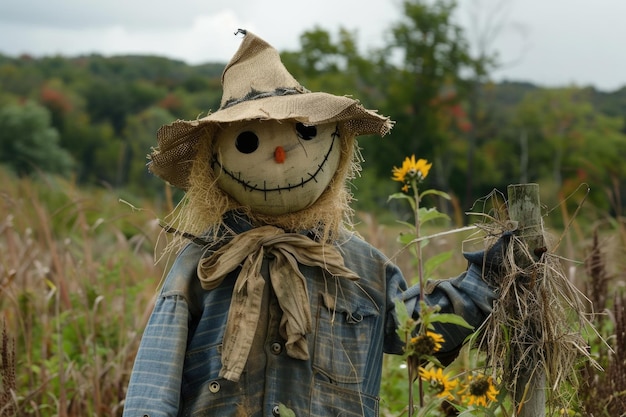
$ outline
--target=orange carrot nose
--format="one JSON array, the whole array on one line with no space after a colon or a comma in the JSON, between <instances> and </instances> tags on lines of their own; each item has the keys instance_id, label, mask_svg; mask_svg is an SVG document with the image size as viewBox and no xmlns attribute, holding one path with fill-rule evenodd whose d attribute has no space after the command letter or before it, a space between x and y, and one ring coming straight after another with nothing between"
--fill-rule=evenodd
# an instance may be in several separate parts
<instances>
[{"instance_id":1,"label":"orange carrot nose","mask_svg":"<svg viewBox=\"0 0 626 417\"><path fill-rule=\"evenodd\" d=\"M274 158L276 162L280 164L284 163L286 156L286 154L284 148L281 146L277 146L274 153Z\"/></svg>"}]
</instances>

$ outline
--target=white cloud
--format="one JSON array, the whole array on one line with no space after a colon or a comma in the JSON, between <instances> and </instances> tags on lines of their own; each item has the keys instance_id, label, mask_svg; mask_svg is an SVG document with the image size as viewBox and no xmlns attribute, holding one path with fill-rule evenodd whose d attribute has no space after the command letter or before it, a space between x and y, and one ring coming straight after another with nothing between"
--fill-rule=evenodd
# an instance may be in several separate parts
<instances>
[{"instance_id":1,"label":"white cloud","mask_svg":"<svg viewBox=\"0 0 626 417\"><path fill-rule=\"evenodd\" d=\"M0 4L0 21L14 24L40 26L51 28L64 28L85 29L106 28L112 26L123 26L130 30L159 29L188 27L197 15L217 13L228 7L229 1L221 0L206 1L202 0L178 0L174 2L170 0L44 0L2 0ZM240 0L239 4L245 4L252 0Z\"/></svg>"},{"instance_id":2,"label":"white cloud","mask_svg":"<svg viewBox=\"0 0 626 417\"><path fill-rule=\"evenodd\" d=\"M27 53L37 56L54 54L73 55L90 53L113 54L154 54L183 60L192 63L228 61L241 41L232 34L239 27L253 31L280 50L299 48L299 35L317 26L336 34L339 27L357 31L361 51L383 45L383 35L401 16L400 0L318 0L308 3L285 0L176 0L7 0L0 0L0 53L15 55ZM463 0L459 2L459 17L465 16L464 25L469 28L467 16L471 12L481 15L503 2L511 9L502 31L494 37L492 45L501 55L505 63L514 63L495 72L495 77L534 82L545 85L586 84L609 90L626 85L626 54L622 54L622 41L626 36L626 26L621 21L626 14L626 0Z\"/></svg>"},{"instance_id":3,"label":"white cloud","mask_svg":"<svg viewBox=\"0 0 626 417\"><path fill-rule=\"evenodd\" d=\"M233 34L238 27L254 27L235 15L233 11L228 10L212 15L201 15L193 17L187 27L178 27L152 28L140 31L136 30L129 30L127 26L115 25L102 28L66 28L8 25L0 25L0 38L13 37L14 41L10 43L4 43L0 48L3 53L14 55L25 53L36 55L62 54L67 56L95 53L107 55L122 54L148 54L163 55L193 63L216 61L225 62L236 50L241 40Z\"/></svg>"},{"instance_id":4,"label":"white cloud","mask_svg":"<svg viewBox=\"0 0 626 417\"><path fill-rule=\"evenodd\" d=\"M231 10L227 10L213 15L201 15L194 18L190 27L183 30L171 31L167 33L155 34L159 49L169 51L169 55L182 59L190 63L217 62L226 62L239 46L241 38L233 35L238 27L253 28L253 25L245 21ZM146 42L154 44L155 38L151 38Z\"/></svg>"}]
</instances>

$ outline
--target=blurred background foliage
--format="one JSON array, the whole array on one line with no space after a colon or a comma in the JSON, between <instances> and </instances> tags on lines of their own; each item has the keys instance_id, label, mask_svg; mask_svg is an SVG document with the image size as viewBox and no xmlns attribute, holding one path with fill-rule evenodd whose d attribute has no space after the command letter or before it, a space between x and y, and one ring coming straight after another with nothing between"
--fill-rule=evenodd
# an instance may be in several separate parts
<instances>
[{"instance_id":1,"label":"blurred background foliage","mask_svg":"<svg viewBox=\"0 0 626 417\"><path fill-rule=\"evenodd\" d=\"M365 158L364 175L354 182L357 210L379 211L390 192L388 183L391 167L400 164L404 157L412 154L435 163L432 175L434 186L455 196L451 203L441 203L443 212L466 212L478 198L514 182L541 182L546 204L554 205L584 182L591 184L590 201L595 208L618 215L623 204L626 170L620 156L626 155L626 87L614 92L597 91L594 87L568 86L548 88L521 82L493 82L489 76L500 65L496 51L490 52L488 44L472 44L463 29L453 19L456 2L448 0L402 2L404 17L389 28L383 47L363 52L356 41L358 35L339 27L334 33L317 26L301 33L299 51L281 51L284 64L307 89L357 97L368 108L376 109L397 122L391 134L385 138L365 137L359 141ZM74 177L79 185L108 187L157 199L165 196L163 182L147 174L145 156L156 143L155 134L159 127L178 118L192 119L218 109L221 96L220 76L225 62L193 66L163 57L147 56L12 57L0 55L0 161L21 176L41 171Z\"/></svg>"}]
</instances>

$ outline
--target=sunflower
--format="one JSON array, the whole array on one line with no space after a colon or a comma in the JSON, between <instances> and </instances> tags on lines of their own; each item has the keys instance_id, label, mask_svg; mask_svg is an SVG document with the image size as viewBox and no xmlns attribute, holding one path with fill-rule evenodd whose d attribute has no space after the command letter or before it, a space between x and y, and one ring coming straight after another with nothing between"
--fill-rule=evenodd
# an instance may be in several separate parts
<instances>
[{"instance_id":1,"label":"sunflower","mask_svg":"<svg viewBox=\"0 0 626 417\"><path fill-rule=\"evenodd\" d=\"M420 377L428 383L431 389L435 391L437 397L451 400L455 398L450 391L455 388L459 381L450 380L449 374L444 375L442 368L428 370L420 366L419 371Z\"/></svg>"},{"instance_id":2,"label":"sunflower","mask_svg":"<svg viewBox=\"0 0 626 417\"><path fill-rule=\"evenodd\" d=\"M493 378L482 375L476 376L469 376L469 385L465 387L461 393L463 396L463 401L467 402L469 406L476 405L486 407L489 402L498 400L496 397L499 392L495 387L493 383Z\"/></svg>"},{"instance_id":3,"label":"sunflower","mask_svg":"<svg viewBox=\"0 0 626 417\"><path fill-rule=\"evenodd\" d=\"M410 158L406 157L400 168L394 166L392 171L393 175L392 179L395 181L407 183L413 180L421 181L426 178L433 163L428 163L428 161L424 159L418 159L417 162L413 154Z\"/></svg>"},{"instance_id":4,"label":"sunflower","mask_svg":"<svg viewBox=\"0 0 626 417\"><path fill-rule=\"evenodd\" d=\"M441 349L442 345L445 341L443 337L439 334L427 330L425 334L420 334L410 339L410 347L414 355L418 356L429 355L433 354Z\"/></svg>"}]
</instances>

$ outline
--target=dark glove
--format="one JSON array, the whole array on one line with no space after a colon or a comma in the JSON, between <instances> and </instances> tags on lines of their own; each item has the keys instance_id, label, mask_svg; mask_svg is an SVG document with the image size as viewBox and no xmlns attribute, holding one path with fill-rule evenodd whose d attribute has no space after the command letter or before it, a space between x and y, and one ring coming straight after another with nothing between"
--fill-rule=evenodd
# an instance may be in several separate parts
<instances>
[{"instance_id":1,"label":"dark glove","mask_svg":"<svg viewBox=\"0 0 626 417\"><path fill-rule=\"evenodd\" d=\"M494 287L497 283L499 277L506 273L505 269L503 265L507 248L513 234L513 232L508 231L503 233L497 241L486 251L467 252L463 254L468 261L468 267L467 274L477 274L482 277L488 283Z\"/></svg>"}]
</instances>

